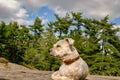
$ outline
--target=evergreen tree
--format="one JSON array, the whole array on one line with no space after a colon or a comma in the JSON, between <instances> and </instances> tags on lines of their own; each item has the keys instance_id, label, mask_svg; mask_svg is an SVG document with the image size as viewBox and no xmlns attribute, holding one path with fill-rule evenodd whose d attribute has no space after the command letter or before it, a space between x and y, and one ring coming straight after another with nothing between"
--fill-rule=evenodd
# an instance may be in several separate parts
<instances>
[{"instance_id":1,"label":"evergreen tree","mask_svg":"<svg viewBox=\"0 0 120 80\"><path fill-rule=\"evenodd\" d=\"M42 33L44 29L43 30L42 20L38 17L36 17L36 18L33 25L31 25L31 30L34 36L33 39L34 43L33 46L35 47L39 46L39 42L38 44L39 41L38 40L41 36L42 38Z\"/></svg>"},{"instance_id":2,"label":"evergreen tree","mask_svg":"<svg viewBox=\"0 0 120 80\"><path fill-rule=\"evenodd\" d=\"M60 67L61 61L49 55L48 50L53 47L53 45L56 41L65 37L70 37L74 39L75 40L75 44L74 44L77 50L80 55L88 64L90 69L90 73L93 74L109 75L118 76L120 75L120 67L119 69L120 63L120 38L116 33L120 31L119 27L118 29L113 27L114 24L109 22L109 17L107 16L100 20L85 18L82 17L82 13L76 13L72 12L71 15L66 14L66 16L61 17L55 13L56 21L50 22L47 27L44 25L42 25L42 20L37 17L36 18L33 25L29 26L32 28L29 28L24 25L20 25L16 22L11 22L8 24L2 21L0 24L0 56L2 56L8 59L9 59L9 61L17 63L21 63L28 66L29 65L35 68L42 70L56 70Z\"/></svg>"},{"instance_id":3,"label":"evergreen tree","mask_svg":"<svg viewBox=\"0 0 120 80\"><path fill-rule=\"evenodd\" d=\"M90 23L87 25L85 24L86 31L85 32L88 36L88 41L89 39L90 43L94 43L96 44L92 44L91 48L94 50L94 52L92 54L95 53L92 57L94 57L95 60L92 62L91 67L90 69L92 74L97 73L97 74L108 75L120 75L118 72L119 68L115 65L118 65L119 63L119 58L117 57L120 57L120 52L110 43L108 42L112 39L113 40L115 36L115 35L118 30L112 29L113 25L113 24L108 22L108 16L106 16L106 17L99 21L95 20L89 20L91 21L87 23ZM97 52L95 52L96 51L97 49ZM116 66L116 71L115 69Z\"/></svg>"},{"instance_id":4,"label":"evergreen tree","mask_svg":"<svg viewBox=\"0 0 120 80\"><path fill-rule=\"evenodd\" d=\"M80 55L88 64L90 68L90 73L93 74L110 75L116 75L114 76L120 75L118 72L119 71L119 67L118 67L120 63L119 60L120 54L118 46L119 44L118 39L116 35L116 33L120 30L118 29L113 29L113 26L114 24L108 22L108 16L100 20L90 19L86 18L82 18L80 13L72 13L73 19L73 26L77 27L71 31L70 37L72 37L75 41L75 46L77 49Z\"/></svg>"},{"instance_id":5,"label":"evergreen tree","mask_svg":"<svg viewBox=\"0 0 120 80\"><path fill-rule=\"evenodd\" d=\"M5 57L6 53L5 55L5 44L7 40L6 41L5 34L5 29L6 25L4 21L3 20L0 24L0 56L1 56Z\"/></svg>"},{"instance_id":6,"label":"evergreen tree","mask_svg":"<svg viewBox=\"0 0 120 80\"><path fill-rule=\"evenodd\" d=\"M72 22L72 21L67 13L65 17L60 17L56 14L55 13L56 21L52 23L52 24L54 28L54 32L56 32L57 33L59 38L60 38L65 35L68 34L69 27L71 26Z\"/></svg>"},{"instance_id":7,"label":"evergreen tree","mask_svg":"<svg viewBox=\"0 0 120 80\"><path fill-rule=\"evenodd\" d=\"M43 29L42 20L38 17L36 17L36 18L33 25L32 26L32 31L34 32L34 36L35 35L41 36L42 31L43 33Z\"/></svg>"}]
</instances>

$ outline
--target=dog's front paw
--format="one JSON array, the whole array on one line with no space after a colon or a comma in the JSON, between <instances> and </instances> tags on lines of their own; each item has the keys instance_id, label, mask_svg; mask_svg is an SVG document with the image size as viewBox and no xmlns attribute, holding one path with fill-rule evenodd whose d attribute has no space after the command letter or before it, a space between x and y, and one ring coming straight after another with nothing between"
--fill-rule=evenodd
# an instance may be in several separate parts
<instances>
[{"instance_id":1,"label":"dog's front paw","mask_svg":"<svg viewBox=\"0 0 120 80\"><path fill-rule=\"evenodd\" d=\"M75 80L70 78L69 78L65 76L61 76L59 73L59 71L57 71L53 73L51 77L52 79L53 80Z\"/></svg>"}]
</instances>

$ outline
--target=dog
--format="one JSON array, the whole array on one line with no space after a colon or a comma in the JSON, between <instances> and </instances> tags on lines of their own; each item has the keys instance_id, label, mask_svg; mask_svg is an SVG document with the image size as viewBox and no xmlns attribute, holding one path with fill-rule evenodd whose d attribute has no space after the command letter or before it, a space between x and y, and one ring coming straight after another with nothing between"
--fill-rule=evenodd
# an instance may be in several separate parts
<instances>
[{"instance_id":1,"label":"dog","mask_svg":"<svg viewBox=\"0 0 120 80\"><path fill-rule=\"evenodd\" d=\"M62 60L62 64L59 69L58 71L54 72L51 76L52 80L85 80L85 79L87 76L89 72L88 66L86 62L80 57L78 52L77 51L74 46L74 40L71 38L67 38L62 40L61 40L56 43L53 48L50 49L50 55L51 55L58 58Z\"/></svg>"}]
</instances>

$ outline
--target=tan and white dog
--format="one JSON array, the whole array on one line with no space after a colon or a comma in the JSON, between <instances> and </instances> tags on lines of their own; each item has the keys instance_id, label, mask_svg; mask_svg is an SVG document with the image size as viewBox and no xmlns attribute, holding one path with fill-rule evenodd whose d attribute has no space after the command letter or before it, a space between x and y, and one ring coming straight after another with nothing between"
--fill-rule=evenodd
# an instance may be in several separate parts
<instances>
[{"instance_id":1,"label":"tan and white dog","mask_svg":"<svg viewBox=\"0 0 120 80\"><path fill-rule=\"evenodd\" d=\"M50 54L53 56L60 58L63 62L61 66L58 71L54 72L51 77L52 79L53 80L85 80L85 79L87 76L89 71L87 63L80 57L77 51L73 45L74 44L74 40L70 38L66 38L66 39L61 40L56 43L53 48L50 49Z\"/></svg>"}]
</instances>

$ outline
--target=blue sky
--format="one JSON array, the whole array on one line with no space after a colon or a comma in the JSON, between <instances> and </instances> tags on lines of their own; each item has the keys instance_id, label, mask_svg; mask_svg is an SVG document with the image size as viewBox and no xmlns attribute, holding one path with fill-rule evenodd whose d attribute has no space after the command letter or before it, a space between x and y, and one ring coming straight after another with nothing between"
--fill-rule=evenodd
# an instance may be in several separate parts
<instances>
[{"instance_id":1,"label":"blue sky","mask_svg":"<svg viewBox=\"0 0 120 80\"><path fill-rule=\"evenodd\" d=\"M120 17L117 17L119 18L115 18L114 20L111 21L117 24L115 25L120 25Z\"/></svg>"},{"instance_id":2,"label":"blue sky","mask_svg":"<svg viewBox=\"0 0 120 80\"><path fill-rule=\"evenodd\" d=\"M16 21L20 24L23 24L28 25L33 24L33 22L37 15L39 17L44 21L41 23L45 24L50 21L54 21L55 19L54 14L56 13L60 15L60 16L64 16L66 12L72 12L70 11L78 12L82 12L83 14L83 16L85 16L89 18L100 19L106 16L107 15L109 15L110 19L110 21L116 23L115 27L120 27L120 0L0 0L0 21L4 21L8 23L8 22L12 21Z\"/></svg>"},{"instance_id":3,"label":"blue sky","mask_svg":"<svg viewBox=\"0 0 120 80\"><path fill-rule=\"evenodd\" d=\"M28 20L34 20L36 17L37 16L44 20L48 22L49 21L54 21L55 19L54 15L54 11L48 8L48 6L45 6L38 8L38 10L34 12L35 11L28 10L27 13L29 16L25 18Z\"/></svg>"}]
</instances>

